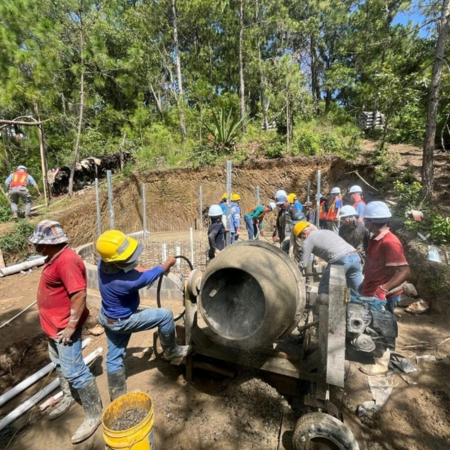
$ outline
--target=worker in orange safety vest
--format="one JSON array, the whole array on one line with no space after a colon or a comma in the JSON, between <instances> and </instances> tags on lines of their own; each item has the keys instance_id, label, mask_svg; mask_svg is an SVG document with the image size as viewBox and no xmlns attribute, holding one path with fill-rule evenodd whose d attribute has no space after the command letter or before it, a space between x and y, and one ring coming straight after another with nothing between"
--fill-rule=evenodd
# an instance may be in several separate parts
<instances>
[{"instance_id":1,"label":"worker in orange safety vest","mask_svg":"<svg viewBox=\"0 0 450 450\"><path fill-rule=\"evenodd\" d=\"M39 188L36 182L31 175L29 175L25 166L19 165L15 172L11 173L5 181L5 186L8 191L9 189L9 194L11 205L11 210L14 218L18 218L18 203L20 197L25 202L25 217L29 216L31 211L31 196L27 187L29 185L33 186L40 197L41 196Z\"/></svg>"},{"instance_id":2,"label":"worker in orange safety vest","mask_svg":"<svg viewBox=\"0 0 450 450\"><path fill-rule=\"evenodd\" d=\"M341 192L339 187L333 187L330 193L332 197L332 202L329 208L326 219L327 221L328 229L333 231L338 234L339 232L339 214L342 207L342 199Z\"/></svg>"}]
</instances>

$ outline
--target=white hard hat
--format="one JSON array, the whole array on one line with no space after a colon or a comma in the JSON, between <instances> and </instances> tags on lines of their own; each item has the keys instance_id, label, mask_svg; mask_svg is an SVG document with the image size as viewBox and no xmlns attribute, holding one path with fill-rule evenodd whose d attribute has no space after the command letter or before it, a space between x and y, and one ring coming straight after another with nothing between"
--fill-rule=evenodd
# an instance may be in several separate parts
<instances>
[{"instance_id":1,"label":"white hard hat","mask_svg":"<svg viewBox=\"0 0 450 450\"><path fill-rule=\"evenodd\" d=\"M381 223L386 222L386 219L392 217L391 210L390 212L389 208L386 203L379 201L374 201L367 204L364 210L363 215L363 219L368 219L375 223Z\"/></svg>"},{"instance_id":2,"label":"white hard hat","mask_svg":"<svg viewBox=\"0 0 450 450\"><path fill-rule=\"evenodd\" d=\"M341 192L340 188L338 187L333 187L330 193L333 194L340 194Z\"/></svg>"},{"instance_id":3,"label":"white hard hat","mask_svg":"<svg viewBox=\"0 0 450 450\"><path fill-rule=\"evenodd\" d=\"M288 196L284 194L280 194L276 196L276 205L281 205L287 202L288 201L287 197Z\"/></svg>"},{"instance_id":4,"label":"white hard hat","mask_svg":"<svg viewBox=\"0 0 450 450\"><path fill-rule=\"evenodd\" d=\"M223 215L223 212L221 207L219 206L221 205L213 204L209 209L208 216L211 217L218 217Z\"/></svg>"},{"instance_id":5,"label":"white hard hat","mask_svg":"<svg viewBox=\"0 0 450 450\"><path fill-rule=\"evenodd\" d=\"M27 170L26 166L22 165L19 165L16 170L18 171L23 170L23 171L27 171Z\"/></svg>"},{"instance_id":6,"label":"white hard hat","mask_svg":"<svg viewBox=\"0 0 450 450\"><path fill-rule=\"evenodd\" d=\"M317 200L318 200L324 197L323 196L323 195L318 193L318 195L317 193L315 197L316 199Z\"/></svg>"},{"instance_id":7,"label":"white hard hat","mask_svg":"<svg viewBox=\"0 0 450 450\"><path fill-rule=\"evenodd\" d=\"M278 190L275 195L275 199L281 195L283 195L287 197L287 192L284 190Z\"/></svg>"},{"instance_id":8,"label":"white hard hat","mask_svg":"<svg viewBox=\"0 0 450 450\"><path fill-rule=\"evenodd\" d=\"M273 212L276 208L276 204L273 202L269 202L267 206L269 206Z\"/></svg>"},{"instance_id":9,"label":"white hard hat","mask_svg":"<svg viewBox=\"0 0 450 450\"><path fill-rule=\"evenodd\" d=\"M353 206L349 205L344 205L341 209L339 215L339 217L344 218L344 217L355 216L357 215L357 211L356 210Z\"/></svg>"},{"instance_id":10,"label":"white hard hat","mask_svg":"<svg viewBox=\"0 0 450 450\"><path fill-rule=\"evenodd\" d=\"M350 194L355 193L362 193L362 188L360 186L356 185L355 185L351 187L350 186L349 192Z\"/></svg>"}]
</instances>

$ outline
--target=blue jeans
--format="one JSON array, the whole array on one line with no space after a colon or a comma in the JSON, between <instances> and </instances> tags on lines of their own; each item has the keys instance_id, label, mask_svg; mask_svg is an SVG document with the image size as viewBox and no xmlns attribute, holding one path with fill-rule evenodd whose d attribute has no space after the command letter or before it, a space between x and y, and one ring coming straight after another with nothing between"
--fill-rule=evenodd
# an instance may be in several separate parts
<instances>
[{"instance_id":1,"label":"blue jeans","mask_svg":"<svg viewBox=\"0 0 450 450\"><path fill-rule=\"evenodd\" d=\"M345 273L347 287L351 288L351 296L358 296L358 288L363 280L361 259L358 253L344 255L340 260L332 263L338 265L343 265ZM322 276L318 289L318 294L329 294L329 285L331 265L328 264Z\"/></svg>"},{"instance_id":2,"label":"blue jeans","mask_svg":"<svg viewBox=\"0 0 450 450\"><path fill-rule=\"evenodd\" d=\"M56 368L61 370L62 374L68 381L71 386L75 389L80 389L92 381L94 377L84 362L82 355L82 348L81 329L77 329L71 337L72 343L66 345L58 343L58 339L49 338L48 342L49 354L51 360L56 366Z\"/></svg>"},{"instance_id":3,"label":"blue jeans","mask_svg":"<svg viewBox=\"0 0 450 450\"><path fill-rule=\"evenodd\" d=\"M171 333L175 329L172 310L165 308L151 308L136 312L128 318L123 320L119 319L113 320L107 318L101 309L99 313L99 322L105 329L105 333L107 338L108 352L106 362L107 372L112 373L124 369L124 360L128 343L133 332L149 330L158 327L161 333Z\"/></svg>"},{"instance_id":4,"label":"blue jeans","mask_svg":"<svg viewBox=\"0 0 450 450\"><path fill-rule=\"evenodd\" d=\"M248 238L249 240L258 239L254 237L257 236L257 229L256 224L253 223L253 219L250 217L246 215L244 215L244 219L248 233Z\"/></svg>"}]
</instances>

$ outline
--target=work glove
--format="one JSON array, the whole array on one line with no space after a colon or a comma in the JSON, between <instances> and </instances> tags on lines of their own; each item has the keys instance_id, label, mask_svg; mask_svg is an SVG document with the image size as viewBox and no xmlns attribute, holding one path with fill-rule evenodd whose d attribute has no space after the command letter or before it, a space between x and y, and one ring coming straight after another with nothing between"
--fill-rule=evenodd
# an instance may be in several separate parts
<instances>
[{"instance_id":1,"label":"work glove","mask_svg":"<svg viewBox=\"0 0 450 450\"><path fill-rule=\"evenodd\" d=\"M265 234L264 230L260 230L259 234L262 236L266 235Z\"/></svg>"},{"instance_id":2,"label":"work glove","mask_svg":"<svg viewBox=\"0 0 450 450\"><path fill-rule=\"evenodd\" d=\"M373 296L380 300L386 300L386 295L388 291L383 288L380 286L379 286L374 293Z\"/></svg>"},{"instance_id":3,"label":"work glove","mask_svg":"<svg viewBox=\"0 0 450 450\"><path fill-rule=\"evenodd\" d=\"M71 337L75 331L75 328L73 328L69 326L63 330L57 333L57 338L59 338L59 343L61 343L65 345L72 343Z\"/></svg>"},{"instance_id":4,"label":"work glove","mask_svg":"<svg viewBox=\"0 0 450 450\"><path fill-rule=\"evenodd\" d=\"M219 253L220 254L221 251L219 249L215 249L214 252L214 253L216 257Z\"/></svg>"},{"instance_id":5,"label":"work glove","mask_svg":"<svg viewBox=\"0 0 450 450\"><path fill-rule=\"evenodd\" d=\"M273 236L273 241L274 243L279 242L279 236Z\"/></svg>"}]
</instances>

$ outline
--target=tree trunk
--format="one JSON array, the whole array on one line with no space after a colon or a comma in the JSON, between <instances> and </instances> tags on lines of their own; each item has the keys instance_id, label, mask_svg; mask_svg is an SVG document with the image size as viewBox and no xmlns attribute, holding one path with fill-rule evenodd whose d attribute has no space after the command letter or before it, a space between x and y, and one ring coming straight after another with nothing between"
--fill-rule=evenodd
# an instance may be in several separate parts
<instances>
[{"instance_id":1,"label":"tree trunk","mask_svg":"<svg viewBox=\"0 0 450 450\"><path fill-rule=\"evenodd\" d=\"M178 92L177 100L179 112L180 127L183 141L186 140L187 135L184 112L184 95L182 79L181 68L181 63L179 51L178 31L177 24L177 11L176 0L172 0L173 27L174 48L177 74Z\"/></svg>"},{"instance_id":2,"label":"tree trunk","mask_svg":"<svg viewBox=\"0 0 450 450\"><path fill-rule=\"evenodd\" d=\"M71 197L73 194L73 184L75 171L79 153L80 142L83 123L84 107L85 94L84 81L84 69L85 71L84 62L84 37L83 20L81 12L79 19L80 41L80 62L81 66L80 87L80 103L79 116L75 146L74 151L74 156L69 179L68 194ZM80 7L80 12L82 9Z\"/></svg>"},{"instance_id":3,"label":"tree trunk","mask_svg":"<svg viewBox=\"0 0 450 450\"><path fill-rule=\"evenodd\" d=\"M440 87L442 76L442 70L445 54L445 46L447 39L449 25L450 5L450 0L444 0L441 15L439 22L439 31L435 56L433 64L432 76L428 102L428 108L425 139L424 138L423 151L422 185L428 198L432 197L434 185L434 166L433 153L435 148L436 126L438 107L440 96Z\"/></svg>"},{"instance_id":4,"label":"tree trunk","mask_svg":"<svg viewBox=\"0 0 450 450\"><path fill-rule=\"evenodd\" d=\"M317 58L314 39L311 36L310 43L310 47L311 69L311 92L313 100L314 108L315 112L318 113L318 105L320 98L319 76L318 71L317 62Z\"/></svg>"},{"instance_id":5,"label":"tree trunk","mask_svg":"<svg viewBox=\"0 0 450 450\"><path fill-rule=\"evenodd\" d=\"M289 153L290 149L291 128L290 109L290 100L289 89L289 85L290 84L286 83L286 152Z\"/></svg>"},{"instance_id":6,"label":"tree trunk","mask_svg":"<svg viewBox=\"0 0 450 450\"><path fill-rule=\"evenodd\" d=\"M239 80L240 86L239 90L240 98L240 111L242 132L245 133L246 132L245 111L245 88L244 77L243 54L244 26L244 0L240 0L239 3L239 54Z\"/></svg>"},{"instance_id":7,"label":"tree trunk","mask_svg":"<svg viewBox=\"0 0 450 450\"><path fill-rule=\"evenodd\" d=\"M45 146L44 141L44 135L41 123L38 126L38 131L40 148L41 164L43 187L45 206L48 206L49 202L49 198L48 193L49 192L47 178L47 162ZM34 106L36 117L38 122L41 122L38 101L34 101Z\"/></svg>"}]
</instances>

